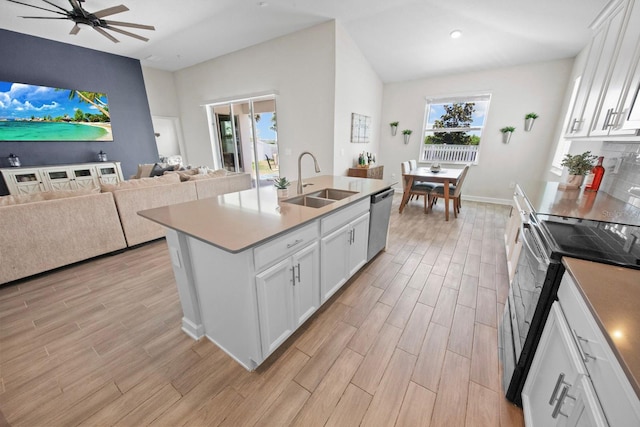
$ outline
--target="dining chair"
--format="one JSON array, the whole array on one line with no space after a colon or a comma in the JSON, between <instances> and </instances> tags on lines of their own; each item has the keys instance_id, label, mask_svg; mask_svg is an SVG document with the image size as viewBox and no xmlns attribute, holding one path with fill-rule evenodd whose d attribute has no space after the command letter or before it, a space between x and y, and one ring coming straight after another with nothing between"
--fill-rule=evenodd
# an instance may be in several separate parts
<instances>
[{"instance_id":1,"label":"dining chair","mask_svg":"<svg viewBox=\"0 0 640 427\"><path fill-rule=\"evenodd\" d=\"M454 217L457 218L457 214L460 212L461 200L461 190L467 173L469 169L468 163L464 168L456 185L449 184L449 199L453 201L453 209ZM444 198L444 184L436 184L429 195L431 199L429 205L429 209L433 209L432 208L436 200L441 197Z\"/></svg>"},{"instance_id":2,"label":"dining chair","mask_svg":"<svg viewBox=\"0 0 640 427\"><path fill-rule=\"evenodd\" d=\"M406 193L408 190L410 195L405 204L406 205L411 198L415 195L416 197L423 196L424 198L424 210L426 214L431 201L430 196L431 193L435 187L435 185L431 183L423 182L414 182L410 189L408 189L408 180L403 177L403 189ZM410 161L406 161L401 163L402 174L404 175L410 171Z\"/></svg>"}]
</instances>

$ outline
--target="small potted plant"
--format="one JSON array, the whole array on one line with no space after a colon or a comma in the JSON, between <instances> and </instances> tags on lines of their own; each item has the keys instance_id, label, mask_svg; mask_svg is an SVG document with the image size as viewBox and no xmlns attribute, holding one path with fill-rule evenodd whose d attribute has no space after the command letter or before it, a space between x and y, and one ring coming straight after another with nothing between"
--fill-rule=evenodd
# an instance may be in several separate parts
<instances>
[{"instance_id":1,"label":"small potted plant","mask_svg":"<svg viewBox=\"0 0 640 427\"><path fill-rule=\"evenodd\" d=\"M276 187L277 191L278 198L284 198L288 196L288 187L290 186L291 182L287 180L286 176L281 178L278 178L274 180L274 186Z\"/></svg>"},{"instance_id":2,"label":"small potted plant","mask_svg":"<svg viewBox=\"0 0 640 427\"><path fill-rule=\"evenodd\" d=\"M398 120L393 122L390 122L391 132L392 136L395 136L397 132L397 128L399 124Z\"/></svg>"},{"instance_id":3,"label":"small potted plant","mask_svg":"<svg viewBox=\"0 0 640 427\"><path fill-rule=\"evenodd\" d=\"M576 155L566 154L560 165L567 167L568 171L568 175L565 183L560 183L559 188L566 189L579 189L583 182L584 178L591 170L595 164L597 156L591 154L590 150Z\"/></svg>"},{"instance_id":4,"label":"small potted plant","mask_svg":"<svg viewBox=\"0 0 640 427\"><path fill-rule=\"evenodd\" d=\"M503 135L502 143L508 144L510 141L511 136L514 131L515 131L515 127L509 126L507 126L500 129L500 133L501 131Z\"/></svg>"},{"instance_id":5,"label":"small potted plant","mask_svg":"<svg viewBox=\"0 0 640 427\"><path fill-rule=\"evenodd\" d=\"M535 119L539 118L537 114L533 112L532 112L525 115L525 131L527 131L527 132L531 130L535 120Z\"/></svg>"},{"instance_id":6,"label":"small potted plant","mask_svg":"<svg viewBox=\"0 0 640 427\"><path fill-rule=\"evenodd\" d=\"M404 139L404 143L407 144L409 143L410 135L412 134L412 130L408 129L406 129L402 131L402 132Z\"/></svg>"}]
</instances>

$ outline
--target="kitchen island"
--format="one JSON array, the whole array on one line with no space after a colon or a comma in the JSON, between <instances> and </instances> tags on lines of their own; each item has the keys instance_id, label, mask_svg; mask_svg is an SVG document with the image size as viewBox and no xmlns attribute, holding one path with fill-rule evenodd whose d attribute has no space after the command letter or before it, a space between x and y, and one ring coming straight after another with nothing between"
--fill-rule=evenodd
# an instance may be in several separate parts
<instances>
[{"instance_id":1,"label":"kitchen island","mask_svg":"<svg viewBox=\"0 0 640 427\"><path fill-rule=\"evenodd\" d=\"M168 228L167 240L183 312L182 330L195 339L207 337L247 369L254 370L356 272L366 263L369 228L370 196L390 188L392 183L380 180L335 176L321 176L305 179L304 193L315 197L300 198L290 186L288 199L279 200L272 186L227 194L216 197L143 211L138 214Z\"/></svg>"}]
</instances>

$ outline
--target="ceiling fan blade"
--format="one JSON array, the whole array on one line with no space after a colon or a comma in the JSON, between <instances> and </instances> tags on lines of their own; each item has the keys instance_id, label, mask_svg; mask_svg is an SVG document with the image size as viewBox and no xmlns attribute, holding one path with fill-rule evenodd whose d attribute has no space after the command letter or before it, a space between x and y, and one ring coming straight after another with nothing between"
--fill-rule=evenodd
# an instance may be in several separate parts
<instances>
[{"instance_id":1,"label":"ceiling fan blade","mask_svg":"<svg viewBox=\"0 0 640 427\"><path fill-rule=\"evenodd\" d=\"M54 13L67 16L67 13L63 13L58 11L53 10L37 6L22 2L14 0L7 0L10 2L27 6Z\"/></svg>"},{"instance_id":2,"label":"ceiling fan blade","mask_svg":"<svg viewBox=\"0 0 640 427\"><path fill-rule=\"evenodd\" d=\"M80 4L77 0L68 0L73 9L82 9L81 5Z\"/></svg>"},{"instance_id":3,"label":"ceiling fan blade","mask_svg":"<svg viewBox=\"0 0 640 427\"><path fill-rule=\"evenodd\" d=\"M114 25L128 27L140 29L151 30L155 30L154 26L138 24L125 22L117 21L106 20L103 22L105 22L109 25Z\"/></svg>"},{"instance_id":4,"label":"ceiling fan blade","mask_svg":"<svg viewBox=\"0 0 640 427\"><path fill-rule=\"evenodd\" d=\"M124 5L117 5L119 6L115 6L104 9L93 13L93 15L97 17L98 18L103 18L103 17L123 12L130 10Z\"/></svg>"},{"instance_id":5,"label":"ceiling fan blade","mask_svg":"<svg viewBox=\"0 0 640 427\"><path fill-rule=\"evenodd\" d=\"M69 34L74 35L78 34L81 28L78 24L75 24L72 28L72 29Z\"/></svg>"},{"instance_id":6,"label":"ceiling fan blade","mask_svg":"<svg viewBox=\"0 0 640 427\"><path fill-rule=\"evenodd\" d=\"M58 9L62 10L66 14L68 11L65 9L48 0L41 0L48 4Z\"/></svg>"},{"instance_id":7,"label":"ceiling fan blade","mask_svg":"<svg viewBox=\"0 0 640 427\"><path fill-rule=\"evenodd\" d=\"M108 26L108 24L105 28L119 33L125 35L141 40L147 42L149 39L130 32L114 27Z\"/></svg>"},{"instance_id":8,"label":"ceiling fan blade","mask_svg":"<svg viewBox=\"0 0 640 427\"><path fill-rule=\"evenodd\" d=\"M101 34L109 39L115 43L117 43L120 41L117 39L109 34L104 30L100 27L91 27L93 28Z\"/></svg>"},{"instance_id":9,"label":"ceiling fan blade","mask_svg":"<svg viewBox=\"0 0 640 427\"><path fill-rule=\"evenodd\" d=\"M48 19L65 20L69 18L61 17L49 17L31 16L20 16L21 18L32 19Z\"/></svg>"}]
</instances>

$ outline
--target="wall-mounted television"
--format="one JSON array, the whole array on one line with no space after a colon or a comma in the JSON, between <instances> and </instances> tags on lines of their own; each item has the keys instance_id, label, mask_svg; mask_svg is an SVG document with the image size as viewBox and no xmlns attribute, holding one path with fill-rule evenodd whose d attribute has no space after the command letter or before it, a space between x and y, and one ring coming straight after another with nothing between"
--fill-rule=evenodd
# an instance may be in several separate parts
<instances>
[{"instance_id":1,"label":"wall-mounted television","mask_svg":"<svg viewBox=\"0 0 640 427\"><path fill-rule=\"evenodd\" d=\"M41 86L12 82L0 81L0 141L113 141L107 96L103 93Z\"/></svg>"}]
</instances>

